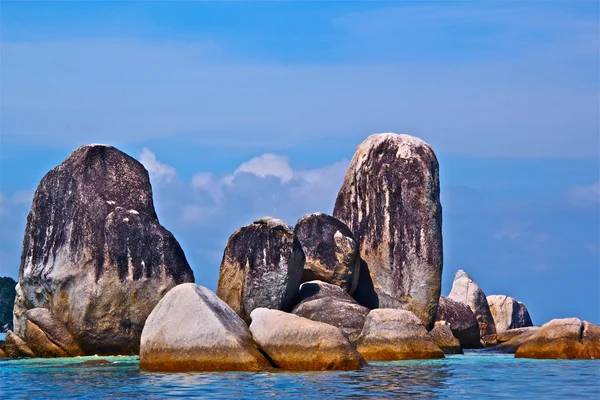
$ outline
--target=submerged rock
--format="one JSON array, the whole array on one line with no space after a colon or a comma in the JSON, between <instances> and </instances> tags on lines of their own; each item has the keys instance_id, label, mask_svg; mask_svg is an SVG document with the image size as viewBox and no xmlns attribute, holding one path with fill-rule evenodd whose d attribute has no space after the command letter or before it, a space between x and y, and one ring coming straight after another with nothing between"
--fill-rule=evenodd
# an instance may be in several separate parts
<instances>
[{"instance_id":1,"label":"submerged rock","mask_svg":"<svg viewBox=\"0 0 600 400\"><path fill-rule=\"evenodd\" d=\"M583 336L584 326L581 320L574 318L566 318L564 319L555 319L545 324L525 340L516 350L515 357L520 358L553 359L587 359L591 358L590 349L590 343L583 340Z\"/></svg>"},{"instance_id":2,"label":"submerged rock","mask_svg":"<svg viewBox=\"0 0 600 400\"><path fill-rule=\"evenodd\" d=\"M246 322L250 322L250 313L255 309L261 307L290 311L301 283L304 264L304 256L299 242L294 240L292 228L284 222L273 218L267 217L258 220L251 224L237 230L229 239L225 249L221 265L217 291L217 295L231 307Z\"/></svg>"},{"instance_id":3,"label":"submerged rock","mask_svg":"<svg viewBox=\"0 0 600 400\"><path fill-rule=\"evenodd\" d=\"M176 284L193 281L193 274L179 245L171 233L159 224L154 207L148 173L139 162L113 147L104 145L87 145L77 149L63 162L44 176L35 193L26 226L15 305L14 325L17 335L23 335L26 328L25 311L34 308L47 308L55 319L65 325L86 354L128 354L139 351L140 335L146 318L163 295Z\"/></svg>"},{"instance_id":4,"label":"submerged rock","mask_svg":"<svg viewBox=\"0 0 600 400\"><path fill-rule=\"evenodd\" d=\"M44 308L35 308L27 311L25 314L28 324L32 323L45 334L50 341L70 356L74 357L84 355L83 351L79 345L62 322L56 320L48 310Z\"/></svg>"},{"instance_id":5,"label":"submerged rock","mask_svg":"<svg viewBox=\"0 0 600 400\"><path fill-rule=\"evenodd\" d=\"M338 286L345 290L350 294L354 293L358 280L360 268L360 256L358 246L350 229L342 222L328 215L321 213L307 214L299 219L294 229L294 236L299 241L306 259L303 274L303 282L318 280Z\"/></svg>"},{"instance_id":6,"label":"submerged rock","mask_svg":"<svg viewBox=\"0 0 600 400\"><path fill-rule=\"evenodd\" d=\"M468 305L475 315L479 326L481 339L485 346L495 345L497 341L496 330L493 317L489 307L485 293L466 272L459 269L456 273L451 291L448 298Z\"/></svg>"},{"instance_id":7,"label":"submerged rock","mask_svg":"<svg viewBox=\"0 0 600 400\"><path fill-rule=\"evenodd\" d=\"M188 283L177 286L167 293L148 317L141 337L140 368L149 370L166 371L253 371L271 367L268 362L259 351L244 321L210 290L195 284Z\"/></svg>"},{"instance_id":8,"label":"submerged rock","mask_svg":"<svg viewBox=\"0 0 600 400\"><path fill-rule=\"evenodd\" d=\"M363 327L369 309L358 304L341 288L337 286L319 281L304 282L300 287L299 297L300 301L291 312L294 314L315 321L326 323L339 328L347 335L351 342L355 342Z\"/></svg>"},{"instance_id":9,"label":"submerged rock","mask_svg":"<svg viewBox=\"0 0 600 400\"><path fill-rule=\"evenodd\" d=\"M436 317L436 321L445 321L449 323L453 334L459 341L462 348L480 348L481 346L479 326L476 317L469 307L465 303L458 302L444 296L440 296Z\"/></svg>"},{"instance_id":10,"label":"submerged rock","mask_svg":"<svg viewBox=\"0 0 600 400\"><path fill-rule=\"evenodd\" d=\"M250 330L254 338L260 347L277 367L290 370L353 370L360 369L366 363L339 328L323 323L314 321L281 311L262 308L257 308L251 314L252 321L250 325Z\"/></svg>"},{"instance_id":11,"label":"submerged rock","mask_svg":"<svg viewBox=\"0 0 600 400\"><path fill-rule=\"evenodd\" d=\"M18 336L11 331L8 331L6 335L5 348L6 353L12 358L29 358L36 356L26 343Z\"/></svg>"},{"instance_id":12,"label":"submerged rock","mask_svg":"<svg viewBox=\"0 0 600 400\"><path fill-rule=\"evenodd\" d=\"M443 260L442 243L442 209L440 201L439 172L438 161L431 147L420 139L407 135L389 133L372 135L359 145L353 157L335 204L334 217L345 223L351 230L358 241L362 259L366 262L376 296L376 304L368 304L369 308L401 308L414 312L429 330L433 327L440 292Z\"/></svg>"},{"instance_id":13,"label":"submerged rock","mask_svg":"<svg viewBox=\"0 0 600 400\"><path fill-rule=\"evenodd\" d=\"M367 316L363 330L357 341L357 350L366 360L388 360L444 358L444 353L434 342L420 320L412 312L398 309L377 309L371 311Z\"/></svg>"},{"instance_id":14,"label":"submerged rock","mask_svg":"<svg viewBox=\"0 0 600 400\"><path fill-rule=\"evenodd\" d=\"M524 304L515 300L514 298L502 295L491 295L486 297L494 322L497 334L499 334L511 329L534 326L527 309Z\"/></svg>"},{"instance_id":15,"label":"submerged rock","mask_svg":"<svg viewBox=\"0 0 600 400\"><path fill-rule=\"evenodd\" d=\"M452 332L450 323L446 321L436 321L433 329L429 333L430 336L439 348L446 354L463 354L463 350L461 348L459 340L454 336Z\"/></svg>"}]
</instances>

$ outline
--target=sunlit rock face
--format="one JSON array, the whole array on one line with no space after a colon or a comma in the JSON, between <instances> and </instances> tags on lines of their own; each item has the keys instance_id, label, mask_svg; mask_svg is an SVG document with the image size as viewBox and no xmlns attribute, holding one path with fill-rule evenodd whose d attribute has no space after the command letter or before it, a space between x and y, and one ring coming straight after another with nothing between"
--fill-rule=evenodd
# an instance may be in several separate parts
<instances>
[{"instance_id":1,"label":"sunlit rock face","mask_svg":"<svg viewBox=\"0 0 600 400\"><path fill-rule=\"evenodd\" d=\"M359 280L363 281L363 269L370 275L376 296L374 304L362 304L372 308L399 308L411 311L420 318L427 329L433 328L440 291L443 262L442 243L442 209L440 201L439 166L435 154L430 146L416 137L388 133L371 135L356 149L335 204L334 217L346 223L359 243L360 253L368 268L361 268ZM361 292L361 281L356 291Z\"/></svg>"},{"instance_id":2,"label":"sunlit rock face","mask_svg":"<svg viewBox=\"0 0 600 400\"><path fill-rule=\"evenodd\" d=\"M148 173L138 161L113 147L104 145L87 145L77 149L59 165L46 174L36 190L26 226L14 312L15 334L24 336L27 323L25 311L35 308L47 308L55 320L65 325L86 354L129 354L138 352L141 332L146 318L165 293L177 284L194 280L193 273L180 246L172 234L159 223L154 207Z\"/></svg>"}]
</instances>

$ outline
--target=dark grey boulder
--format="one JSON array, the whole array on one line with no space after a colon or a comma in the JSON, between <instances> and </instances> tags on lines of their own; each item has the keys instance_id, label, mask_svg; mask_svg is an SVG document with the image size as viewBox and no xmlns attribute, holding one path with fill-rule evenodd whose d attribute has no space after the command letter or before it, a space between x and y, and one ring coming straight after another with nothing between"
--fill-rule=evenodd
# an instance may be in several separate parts
<instances>
[{"instance_id":1,"label":"dark grey boulder","mask_svg":"<svg viewBox=\"0 0 600 400\"><path fill-rule=\"evenodd\" d=\"M436 321L447 321L450 325L453 334L459 341L462 348L478 348L482 347L480 339L480 335L479 326L476 318L474 314L466 304L458 302L444 296L440 296L436 317Z\"/></svg>"},{"instance_id":2,"label":"dark grey boulder","mask_svg":"<svg viewBox=\"0 0 600 400\"><path fill-rule=\"evenodd\" d=\"M448 298L468 305L476 317L480 331L481 340L485 346L495 345L497 341L496 329L493 317L489 307L485 293L469 275L464 270L458 270L455 275L452 288Z\"/></svg>"},{"instance_id":3,"label":"dark grey boulder","mask_svg":"<svg viewBox=\"0 0 600 400\"><path fill-rule=\"evenodd\" d=\"M431 147L420 139L411 136L387 133L369 136L356 150L335 203L334 216L349 227L358 241L361 255L370 274L377 302L368 307L399 308L411 311L420 318L427 329L433 328L440 291L443 261L442 240L442 209L440 201L439 170L438 161Z\"/></svg>"},{"instance_id":4,"label":"dark grey boulder","mask_svg":"<svg viewBox=\"0 0 600 400\"><path fill-rule=\"evenodd\" d=\"M77 149L63 162L44 176L35 193L26 226L14 312L15 333L22 335L26 328L26 311L33 308L47 308L51 313L53 318L65 325L86 354L128 354L138 352L141 332L146 318L165 293L177 284L194 280L192 271L179 244L170 232L160 225L154 207L148 173L140 162L113 147L104 145L87 145Z\"/></svg>"},{"instance_id":5,"label":"dark grey boulder","mask_svg":"<svg viewBox=\"0 0 600 400\"><path fill-rule=\"evenodd\" d=\"M328 215L321 213L307 214L298 220L294 229L294 235L301 245L305 258L305 262L303 274L303 282L318 280L339 286L352 295L355 291L358 281L360 266L360 256L358 246L351 231L344 223Z\"/></svg>"},{"instance_id":6,"label":"dark grey boulder","mask_svg":"<svg viewBox=\"0 0 600 400\"><path fill-rule=\"evenodd\" d=\"M360 305L340 287L327 283L319 281L304 282L300 287L299 298L299 302L292 311L293 314L315 321L322 322L338 327L347 335L351 342L355 343L363 328L365 319L369 312L369 309Z\"/></svg>"},{"instance_id":7,"label":"dark grey boulder","mask_svg":"<svg viewBox=\"0 0 600 400\"><path fill-rule=\"evenodd\" d=\"M252 310L262 307L290 312L301 282L304 264L304 256L299 242L293 238L293 229L283 221L269 217L265 217L237 230L229 239L226 246L221 264L217 292L217 296L227 303L242 319L249 323Z\"/></svg>"}]
</instances>

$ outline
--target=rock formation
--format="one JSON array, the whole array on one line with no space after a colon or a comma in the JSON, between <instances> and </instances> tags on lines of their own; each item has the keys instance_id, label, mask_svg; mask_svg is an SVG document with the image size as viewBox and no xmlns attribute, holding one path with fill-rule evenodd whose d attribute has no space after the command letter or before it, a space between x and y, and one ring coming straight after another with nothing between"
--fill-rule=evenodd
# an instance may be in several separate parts
<instances>
[{"instance_id":1,"label":"rock formation","mask_svg":"<svg viewBox=\"0 0 600 400\"><path fill-rule=\"evenodd\" d=\"M465 303L458 302L444 296L440 296L436 317L436 321L447 321L450 325L453 334L459 341L462 348L480 348L481 346L479 326L476 317L469 307Z\"/></svg>"},{"instance_id":2,"label":"rock formation","mask_svg":"<svg viewBox=\"0 0 600 400\"><path fill-rule=\"evenodd\" d=\"M419 318L409 311L397 309L377 309L371 311L367 316L363 330L357 341L357 350L366 360L390 360L444 358L444 353L431 338Z\"/></svg>"},{"instance_id":3,"label":"rock formation","mask_svg":"<svg viewBox=\"0 0 600 400\"><path fill-rule=\"evenodd\" d=\"M290 370L353 370L360 369L366 363L339 328L323 323L314 321L281 311L262 308L257 308L251 314L252 321L250 327L254 339L277 367Z\"/></svg>"},{"instance_id":4,"label":"rock formation","mask_svg":"<svg viewBox=\"0 0 600 400\"><path fill-rule=\"evenodd\" d=\"M535 333L539 330L539 327L524 327L506 331L498 335L498 340L499 344L490 348L489 349L495 352L509 353L514 354L520 346L524 343Z\"/></svg>"},{"instance_id":5,"label":"rock formation","mask_svg":"<svg viewBox=\"0 0 600 400\"><path fill-rule=\"evenodd\" d=\"M597 354L596 350L600 342L600 329L596 326L588 322L583 322L576 318L567 318L563 319L554 319L540 327L537 331L526 339L516 350L515 357L520 358L553 359L588 359Z\"/></svg>"},{"instance_id":6,"label":"rock formation","mask_svg":"<svg viewBox=\"0 0 600 400\"><path fill-rule=\"evenodd\" d=\"M430 336L439 348L446 354L464 354L460 344L459 340L454 336L452 332L450 323L446 321L436 321L433 329L429 333Z\"/></svg>"},{"instance_id":7,"label":"rock formation","mask_svg":"<svg viewBox=\"0 0 600 400\"><path fill-rule=\"evenodd\" d=\"M258 370L270 367L268 362L259 351L244 321L210 290L195 284L187 283L175 287L165 295L149 316L141 335L140 367L144 369L163 371L241 371Z\"/></svg>"},{"instance_id":8,"label":"rock formation","mask_svg":"<svg viewBox=\"0 0 600 400\"><path fill-rule=\"evenodd\" d=\"M299 242L293 238L293 231L291 227L281 220L267 217L239 229L229 238L224 253L221 265L217 291L217 295L231 307L246 322L250 322L250 314L255 308L263 307L280 310L290 311L301 282L304 264L304 256Z\"/></svg>"},{"instance_id":9,"label":"rock formation","mask_svg":"<svg viewBox=\"0 0 600 400\"><path fill-rule=\"evenodd\" d=\"M12 358L29 358L36 356L26 343L18 336L11 331L8 331L6 335L5 348L6 353Z\"/></svg>"},{"instance_id":10,"label":"rock formation","mask_svg":"<svg viewBox=\"0 0 600 400\"><path fill-rule=\"evenodd\" d=\"M440 292L443 260L442 245L442 208L440 202L440 193L437 158L429 145L417 138L411 136L388 133L372 135L359 145L345 176L344 182L336 200L334 216L349 227L358 241L361 255L368 267L376 295L377 303L368 307L401 308L414 312L429 330L433 327Z\"/></svg>"},{"instance_id":11,"label":"rock formation","mask_svg":"<svg viewBox=\"0 0 600 400\"><path fill-rule=\"evenodd\" d=\"M485 346L495 345L497 341L496 332L493 318L484 292L464 270L458 270L455 276L452 288L448 298L468 305L474 314L479 325L481 339Z\"/></svg>"},{"instance_id":12,"label":"rock formation","mask_svg":"<svg viewBox=\"0 0 600 400\"><path fill-rule=\"evenodd\" d=\"M351 231L344 223L328 215L321 213L307 214L299 219L294 229L294 236L299 242L305 256L305 262L303 274L303 282L317 280L339 286L350 294L354 293L358 280L360 268L360 256L358 246Z\"/></svg>"},{"instance_id":13,"label":"rock formation","mask_svg":"<svg viewBox=\"0 0 600 400\"><path fill-rule=\"evenodd\" d=\"M347 335L351 342L355 342L362 330L369 309L358 304L340 287L319 281L304 282L300 287L299 298L299 302L294 308L292 313L301 317L335 326L339 328Z\"/></svg>"},{"instance_id":14,"label":"rock formation","mask_svg":"<svg viewBox=\"0 0 600 400\"><path fill-rule=\"evenodd\" d=\"M74 357L84 355L83 351L75 339L64 324L53 317L49 310L42 308L35 308L27 311L25 314L27 321L26 331L29 332L29 326L33 325L45 335L51 343L57 346L68 356ZM33 347L27 338L27 342L33 349ZM34 349L34 350L37 356L41 355Z\"/></svg>"},{"instance_id":15,"label":"rock formation","mask_svg":"<svg viewBox=\"0 0 600 400\"><path fill-rule=\"evenodd\" d=\"M25 311L34 308L47 308L55 319L65 325L86 354L127 354L138 351L140 335L146 318L163 295L170 289L180 283L193 281L193 274L179 245L171 233L159 224L154 208L148 173L139 162L111 146L101 145L87 145L77 149L63 162L44 176L35 193L26 226L14 311L15 332L20 336L24 335L26 327Z\"/></svg>"},{"instance_id":16,"label":"rock formation","mask_svg":"<svg viewBox=\"0 0 600 400\"><path fill-rule=\"evenodd\" d=\"M534 326L527 309L524 304L515 300L514 298L502 295L491 295L486 297L493 318L496 331L499 334L511 329Z\"/></svg>"}]
</instances>

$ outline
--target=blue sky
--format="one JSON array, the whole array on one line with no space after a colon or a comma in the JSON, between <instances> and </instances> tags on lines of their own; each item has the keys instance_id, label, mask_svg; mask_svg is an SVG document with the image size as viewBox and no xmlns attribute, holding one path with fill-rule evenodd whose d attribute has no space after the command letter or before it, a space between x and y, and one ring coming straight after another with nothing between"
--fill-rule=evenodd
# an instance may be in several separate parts
<instances>
[{"instance_id":1,"label":"blue sky","mask_svg":"<svg viewBox=\"0 0 600 400\"><path fill-rule=\"evenodd\" d=\"M214 290L224 244L233 230L265 214L280 217L292 224L306 212L331 212L348 163L357 145L371 133L392 131L417 135L432 145L440 158L445 255L443 293L448 294L455 270L466 269L488 294L508 294L527 304L536 325L558 317L574 316L600 323L600 154L599 9L596 1L328 2L2 2L0 13L0 274L16 277L25 222L33 191L44 174L81 144L97 142L112 144L142 161L150 171L159 219L180 241L200 283Z\"/></svg>"}]
</instances>

